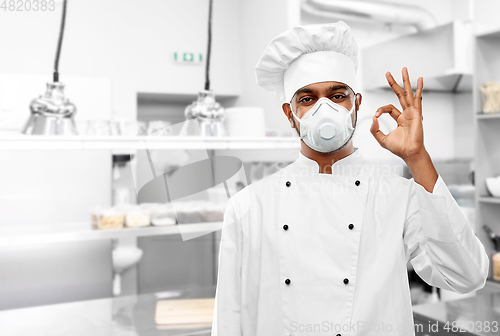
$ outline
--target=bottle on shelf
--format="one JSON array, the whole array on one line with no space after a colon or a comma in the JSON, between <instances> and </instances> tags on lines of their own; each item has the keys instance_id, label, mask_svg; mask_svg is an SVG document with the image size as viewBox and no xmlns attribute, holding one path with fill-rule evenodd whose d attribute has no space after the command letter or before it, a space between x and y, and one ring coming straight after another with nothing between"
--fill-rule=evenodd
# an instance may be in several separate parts
<instances>
[{"instance_id":1,"label":"bottle on shelf","mask_svg":"<svg viewBox=\"0 0 500 336\"><path fill-rule=\"evenodd\" d=\"M136 204L136 199L135 195L134 188L131 164L132 156L128 154L126 155L117 155L113 155L112 194L112 205L129 204Z\"/></svg>"},{"instance_id":2,"label":"bottle on shelf","mask_svg":"<svg viewBox=\"0 0 500 336\"><path fill-rule=\"evenodd\" d=\"M493 232L489 226L483 224L483 228L486 232L493 243L495 252L492 256L493 274L493 279L497 281L500 281L500 236Z\"/></svg>"}]
</instances>

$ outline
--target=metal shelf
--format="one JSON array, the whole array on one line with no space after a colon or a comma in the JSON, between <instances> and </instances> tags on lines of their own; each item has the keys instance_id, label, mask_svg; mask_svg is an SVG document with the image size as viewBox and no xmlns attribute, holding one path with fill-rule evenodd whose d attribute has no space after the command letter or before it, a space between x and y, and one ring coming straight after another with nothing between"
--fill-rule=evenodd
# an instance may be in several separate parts
<instances>
[{"instance_id":1,"label":"metal shelf","mask_svg":"<svg viewBox=\"0 0 500 336\"><path fill-rule=\"evenodd\" d=\"M479 202L486 203L493 203L500 204L500 197L482 196L483 197L479 197Z\"/></svg>"},{"instance_id":2,"label":"metal shelf","mask_svg":"<svg viewBox=\"0 0 500 336\"><path fill-rule=\"evenodd\" d=\"M493 38L495 39L500 38L500 29L496 27L492 27L494 28L478 29L476 29L475 36L477 38Z\"/></svg>"},{"instance_id":3,"label":"metal shelf","mask_svg":"<svg viewBox=\"0 0 500 336\"><path fill-rule=\"evenodd\" d=\"M149 149L212 149L216 150L241 149L247 150L258 149L300 149L300 142L297 137L206 137L193 136L191 137L171 136L137 136L133 137L117 136L38 136L10 135L8 136L0 136L0 150L126 150Z\"/></svg>"},{"instance_id":4,"label":"metal shelf","mask_svg":"<svg viewBox=\"0 0 500 336\"><path fill-rule=\"evenodd\" d=\"M0 228L0 247L10 246L72 241L121 238L124 237L136 237L179 234L188 235L208 233L221 229L223 222L210 222L186 224L159 226L150 226L138 228L129 228L100 230L92 228L91 222L79 222L77 223L71 223L47 226L24 226Z\"/></svg>"},{"instance_id":5,"label":"metal shelf","mask_svg":"<svg viewBox=\"0 0 500 336\"><path fill-rule=\"evenodd\" d=\"M478 119L499 119L500 121L500 113L478 113L476 114Z\"/></svg>"}]
</instances>

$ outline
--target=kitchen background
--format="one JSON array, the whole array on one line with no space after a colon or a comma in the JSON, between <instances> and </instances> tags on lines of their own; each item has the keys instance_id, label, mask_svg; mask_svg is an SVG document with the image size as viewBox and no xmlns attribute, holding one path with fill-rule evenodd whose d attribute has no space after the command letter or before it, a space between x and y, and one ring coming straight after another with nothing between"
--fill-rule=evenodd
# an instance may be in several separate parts
<instances>
[{"instance_id":1,"label":"kitchen background","mask_svg":"<svg viewBox=\"0 0 500 336\"><path fill-rule=\"evenodd\" d=\"M390 0L380 1L294 0L217 0L213 1L210 65L211 88L218 103L226 109L225 138L214 136L206 140L181 138L186 107L195 101L204 87L207 46L209 0L158 1L70 0L68 6L59 69L65 95L78 108L74 118L79 135L51 137L20 135L30 115L30 101L42 94L51 78L64 1L49 1L54 10L9 10L9 1L0 8L0 179L0 324L2 311L94 299L133 297L154 293L167 298L173 291L206 288L216 284L220 220L228 197L224 185L197 191L175 203L175 209L154 204L165 202L162 188L146 187L147 182L167 171L214 156L229 155L242 159L244 165L226 178L230 196L243 187L278 170L296 158L300 143L281 110L281 102L255 84L254 67L270 39L291 26L345 20L352 28L360 49L358 75L363 97L354 142L370 161L382 164L407 177L411 176L403 161L381 148L369 132L372 115L379 106L399 103L385 81L384 73L390 70L399 82L402 66L408 67L412 81L424 76L423 100L425 143L438 170L492 258L490 278L483 292L500 292L500 277L494 277L494 245L483 224L500 234L500 201L492 184L488 190L485 179L500 175L499 114L485 113L479 87L490 81L500 81L500 24L497 17L500 2L491 0ZM463 295L431 289L413 273L408 265L414 304L429 304L476 297L477 293ZM105 219L126 214L125 228L104 230ZM391 118L383 115L380 128L386 133L395 128ZM497 308L495 318L500 317L500 296L485 303ZM213 172L201 169L200 178ZM123 204L143 204L135 208ZM93 215L97 227L90 226Z\"/></svg>"}]
</instances>

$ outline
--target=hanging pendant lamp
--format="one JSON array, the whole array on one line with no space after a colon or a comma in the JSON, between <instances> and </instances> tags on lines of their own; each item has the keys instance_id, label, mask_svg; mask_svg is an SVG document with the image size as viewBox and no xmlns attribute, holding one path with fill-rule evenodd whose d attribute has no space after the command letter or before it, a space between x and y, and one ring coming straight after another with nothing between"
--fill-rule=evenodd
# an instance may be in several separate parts
<instances>
[{"instance_id":1,"label":"hanging pendant lamp","mask_svg":"<svg viewBox=\"0 0 500 336\"><path fill-rule=\"evenodd\" d=\"M205 72L205 85L204 89L198 93L198 97L196 101L185 108L185 116L186 120L181 131L180 135L225 136L223 124L224 116L224 109L215 99L215 95L213 91L210 87L210 62L211 50L212 28L212 14L213 0L209 0L208 34L207 53ZM200 130L198 132L198 126L194 123L199 123Z\"/></svg>"},{"instance_id":2,"label":"hanging pendant lamp","mask_svg":"<svg viewBox=\"0 0 500 336\"><path fill-rule=\"evenodd\" d=\"M63 5L62 16L56 55L53 77L53 82L47 83L45 94L33 99L30 104L31 115L22 132L29 135L76 135L77 132L73 117L76 112L76 106L67 99L64 95L64 84L59 81L59 77L58 66L65 24L67 1L64 0Z\"/></svg>"}]
</instances>

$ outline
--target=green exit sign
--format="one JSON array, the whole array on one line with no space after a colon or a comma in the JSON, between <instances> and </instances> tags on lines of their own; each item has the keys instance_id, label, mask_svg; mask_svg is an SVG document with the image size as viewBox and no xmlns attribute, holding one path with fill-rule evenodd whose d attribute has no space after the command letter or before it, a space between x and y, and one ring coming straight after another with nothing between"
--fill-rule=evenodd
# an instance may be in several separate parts
<instances>
[{"instance_id":1,"label":"green exit sign","mask_svg":"<svg viewBox=\"0 0 500 336\"><path fill-rule=\"evenodd\" d=\"M190 52L174 52L174 61L181 63L190 63L194 64L203 62L204 58L202 53Z\"/></svg>"}]
</instances>

